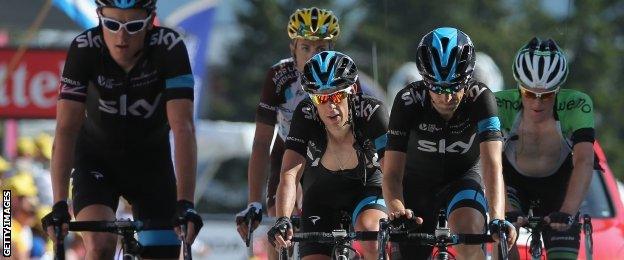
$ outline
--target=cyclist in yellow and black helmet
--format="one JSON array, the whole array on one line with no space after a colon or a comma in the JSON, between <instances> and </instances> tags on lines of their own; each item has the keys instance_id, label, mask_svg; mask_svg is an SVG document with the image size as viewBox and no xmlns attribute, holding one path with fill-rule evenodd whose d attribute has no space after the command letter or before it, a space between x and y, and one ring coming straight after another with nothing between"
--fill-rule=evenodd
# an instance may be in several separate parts
<instances>
[{"instance_id":1,"label":"cyclist in yellow and black helmet","mask_svg":"<svg viewBox=\"0 0 624 260\"><path fill-rule=\"evenodd\" d=\"M306 61L319 52L332 49L334 44L340 33L339 21L332 11L314 7L297 9L290 17L286 27L288 35L291 40L290 47L291 57L279 61L268 70L261 93L261 97L256 112L256 128L252 152L249 162L248 174L249 188L248 207L237 215L237 223L238 231L244 239L248 235L248 229L244 222L244 217L253 207L257 213L253 227L257 227L263 211L262 202L263 187L267 179L266 169L270 167L270 173L267 190L267 209L269 216L275 216L275 193L279 180L279 174L284 147L284 141L288 134L293 113L299 102L308 96L302 89L299 78ZM272 151L270 151L271 144L276 124L278 129L278 134L274 141Z\"/></svg>"}]
</instances>

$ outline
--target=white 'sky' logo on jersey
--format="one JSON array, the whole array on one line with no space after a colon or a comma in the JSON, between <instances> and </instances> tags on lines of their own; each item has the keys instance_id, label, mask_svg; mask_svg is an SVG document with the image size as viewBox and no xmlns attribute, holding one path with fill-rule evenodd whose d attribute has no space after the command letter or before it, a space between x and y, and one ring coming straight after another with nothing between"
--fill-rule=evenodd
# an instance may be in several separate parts
<instances>
[{"instance_id":1,"label":"white 'sky' logo on jersey","mask_svg":"<svg viewBox=\"0 0 624 260\"><path fill-rule=\"evenodd\" d=\"M444 154L445 153L457 153L464 154L469 151L473 143L476 133L471 136L468 143L461 141L457 141L452 143L447 146L446 143L446 139L442 139L437 142L433 141L425 140L418 140L418 150L426 152L436 152Z\"/></svg>"},{"instance_id":2,"label":"white 'sky' logo on jersey","mask_svg":"<svg viewBox=\"0 0 624 260\"><path fill-rule=\"evenodd\" d=\"M181 36L176 36L176 34L172 32L166 32L168 33L163 32L166 30L162 29L161 28L158 33L151 36L150 46L151 45L159 45L163 44L168 46L167 49L169 51L176 45L183 40Z\"/></svg>"},{"instance_id":3,"label":"white 'sky' logo on jersey","mask_svg":"<svg viewBox=\"0 0 624 260\"><path fill-rule=\"evenodd\" d=\"M78 43L77 47L79 48L90 47L94 47L100 48L102 44L102 40L101 35L97 35L93 38L92 31L88 31L86 34L81 35L76 38L76 42Z\"/></svg>"},{"instance_id":4,"label":"white 'sky' logo on jersey","mask_svg":"<svg viewBox=\"0 0 624 260\"><path fill-rule=\"evenodd\" d=\"M162 93L155 97L155 101L151 103L143 99L138 100L128 106L127 102L127 95L120 95L119 101L108 101L100 99L99 102L99 109L104 112L112 114L118 114L125 117L129 113L135 116L141 116L144 118L148 118L152 116L158 106Z\"/></svg>"}]
</instances>

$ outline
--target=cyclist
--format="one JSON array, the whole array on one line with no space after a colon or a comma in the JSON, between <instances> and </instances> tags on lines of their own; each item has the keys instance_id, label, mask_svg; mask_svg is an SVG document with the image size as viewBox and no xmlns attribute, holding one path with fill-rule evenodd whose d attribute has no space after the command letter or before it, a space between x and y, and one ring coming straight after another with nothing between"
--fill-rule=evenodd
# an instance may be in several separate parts
<instances>
[{"instance_id":1,"label":"cyclist","mask_svg":"<svg viewBox=\"0 0 624 260\"><path fill-rule=\"evenodd\" d=\"M350 57L339 52L325 51L314 56L306 63L302 77L303 88L311 97L302 101L294 112L291 129L287 138L276 204L278 219L268 235L271 243L280 247L289 246L293 232L289 217L293 210L295 202L296 185L301 179L303 190L303 200L301 222L301 231L306 232L329 232L340 227L340 212L348 212L355 230L378 230L379 219L386 217L385 206L381 192L381 172L380 161L383 157L386 144L387 119L388 115L382 103L371 97L355 93L354 89L358 74L356 66ZM332 255L332 245L317 243L301 243L299 252L303 259L321 259ZM372 259L376 257L375 242L363 243L365 259ZM288 226L287 232L281 234L280 229L284 225Z\"/></svg>"},{"instance_id":2,"label":"cyclist","mask_svg":"<svg viewBox=\"0 0 624 260\"><path fill-rule=\"evenodd\" d=\"M256 113L256 127L252 151L249 161L248 175L249 189L248 207L237 215L236 221L239 234L244 238L248 235L247 225L243 223L244 217L252 206L256 209L257 217L253 226L254 230L261 220L262 208L261 200L263 183L267 180L266 168L270 168L268 180L266 201L269 216L275 216L275 195L279 180L280 168L284 151L284 142L289 132L292 116L299 102L307 96L301 87L299 77L306 61L316 54L322 51L332 49L334 43L340 33L340 29L337 17L329 10L313 7L298 9L291 15L287 27L287 31L291 40L290 49L292 57L280 61L269 69L262 89L261 98ZM269 150L273 139L275 124L278 128L272 151Z\"/></svg>"},{"instance_id":3,"label":"cyclist","mask_svg":"<svg viewBox=\"0 0 624 260\"><path fill-rule=\"evenodd\" d=\"M548 259L577 259L580 242L580 226L578 222L579 208L590 184L594 162L593 142L595 137L593 107L591 98L582 92L561 88L568 74L568 66L565 55L552 39L543 40L533 38L517 52L513 65L513 73L518 85L517 89L500 91L495 93L499 110L499 115L505 135L505 141L503 157L503 168L505 183L507 190L507 217L520 226L526 219L522 217L527 214L531 201L540 201L534 211L535 216L545 216L550 228L543 231L544 243L547 250ZM558 190L551 187L563 187Z\"/></svg>"},{"instance_id":4,"label":"cyclist","mask_svg":"<svg viewBox=\"0 0 624 260\"><path fill-rule=\"evenodd\" d=\"M57 107L57 120L51 169L54 203L52 212L41 220L51 238L55 239L53 226L63 226L63 235L67 233L67 224L70 219L67 202L70 171L72 179L73 211L78 221L114 221L120 195L132 203L134 219L170 223L180 236L180 223L188 223L186 242L191 243L203 224L201 219L194 209L194 198L196 163L196 144L192 116L194 83L185 46L179 34L169 28L154 26L156 0L96 0L99 25L84 32L75 38L70 47L62 76ZM145 247L141 257L149 258L175 258L179 256L180 240L170 228L165 230L149 230L139 233L139 242ZM84 238L88 259L113 259L117 238L115 234L86 232ZM175 169L172 162L169 139L170 129L174 135Z\"/></svg>"},{"instance_id":5,"label":"cyclist","mask_svg":"<svg viewBox=\"0 0 624 260\"><path fill-rule=\"evenodd\" d=\"M475 61L475 50L470 38L460 30L446 27L433 30L422 38L417 50L417 66L424 80L410 83L396 95L390 117L388 136L388 145L384 167L384 196L387 202L390 219L401 217L419 217L418 222L422 221L422 231L432 233L436 225L436 216L440 208L446 209L450 230L455 233L481 234L485 232L487 218L486 213L491 217L491 226L504 218L504 196L502 170L500 166L502 141L494 96L484 84L476 81L472 77ZM400 251L405 259L425 259L431 254L432 248L401 244ZM480 246L457 246L457 252L466 259L484 259ZM510 223L506 223L510 239L515 237L515 231Z\"/></svg>"}]
</instances>

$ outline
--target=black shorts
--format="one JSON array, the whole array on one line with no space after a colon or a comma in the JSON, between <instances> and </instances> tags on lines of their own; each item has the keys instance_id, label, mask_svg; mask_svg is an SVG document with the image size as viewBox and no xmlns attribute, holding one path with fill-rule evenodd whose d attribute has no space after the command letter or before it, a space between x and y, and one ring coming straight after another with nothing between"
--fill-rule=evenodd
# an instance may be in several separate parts
<instances>
[{"instance_id":1,"label":"black shorts","mask_svg":"<svg viewBox=\"0 0 624 260\"><path fill-rule=\"evenodd\" d=\"M76 153L75 167L72 176L73 211L75 215L87 206L98 204L107 206L116 212L121 195L131 204L134 220L150 220L160 223L171 222L175 213L176 197L176 181L171 160L170 150L168 146L157 149L144 149L140 151L121 153L94 153L96 146L87 147L83 144L79 144ZM147 230L138 233L139 241L145 248L141 256L145 258L175 258L179 256L180 242L171 228L163 230Z\"/></svg>"},{"instance_id":2,"label":"black shorts","mask_svg":"<svg viewBox=\"0 0 624 260\"><path fill-rule=\"evenodd\" d=\"M267 208L275 207L276 198L276 194L280 179L281 165L282 160L285 149L284 141L278 136L276 136L270 156L270 170L268 178L266 197Z\"/></svg>"},{"instance_id":3,"label":"black shorts","mask_svg":"<svg viewBox=\"0 0 624 260\"><path fill-rule=\"evenodd\" d=\"M304 202L301 220L301 232L330 232L336 229L345 229L348 231L354 227L360 213L369 209L375 209L386 212L386 207L382 196L380 187L369 187L348 208L338 209L308 201ZM332 254L333 245L324 243L308 242L301 242L299 245L299 254L302 258L309 255L320 254L331 256Z\"/></svg>"},{"instance_id":4,"label":"black shorts","mask_svg":"<svg viewBox=\"0 0 624 260\"><path fill-rule=\"evenodd\" d=\"M554 187L567 187L573 168L573 164L572 155L570 154L555 173L549 176L543 177L529 177L521 174L510 163L504 155L503 158L503 169L508 201L514 210L512 211L520 211L526 216L530 207L534 204L533 211L534 215L542 217L547 216L553 212L559 211L564 201L567 189L551 188ZM577 214L574 223L568 230L560 231L553 230L548 226L543 230L542 235L547 253L548 259L558 259L563 258L576 259L580 245L580 235L581 225Z\"/></svg>"},{"instance_id":5,"label":"black shorts","mask_svg":"<svg viewBox=\"0 0 624 260\"><path fill-rule=\"evenodd\" d=\"M414 214L423 218L423 224L417 228L417 232L433 233L437 224L437 217L441 208L445 208L448 217L456 208L469 207L478 210L483 216L484 221L483 225L485 233L487 224L487 219L486 215L488 208L487 202L484 194L480 174L476 171L471 171L445 185L431 185L431 182L406 174L403 181L405 207L413 210ZM398 245L403 259L427 259L431 254L433 248L429 246L421 246L413 244L401 244Z\"/></svg>"}]
</instances>

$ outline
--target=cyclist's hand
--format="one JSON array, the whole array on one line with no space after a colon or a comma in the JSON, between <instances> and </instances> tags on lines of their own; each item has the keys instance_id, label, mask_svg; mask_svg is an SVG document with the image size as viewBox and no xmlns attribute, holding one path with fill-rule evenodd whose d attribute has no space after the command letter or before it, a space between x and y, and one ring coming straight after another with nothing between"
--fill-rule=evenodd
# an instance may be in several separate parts
<instances>
[{"instance_id":1,"label":"cyclist's hand","mask_svg":"<svg viewBox=\"0 0 624 260\"><path fill-rule=\"evenodd\" d=\"M413 219L417 225L418 223L419 225L423 223L423 219L419 217L415 216L414 212L410 209L400 209L398 210L392 211L388 216L391 221L393 220L406 219Z\"/></svg>"},{"instance_id":2,"label":"cyclist's hand","mask_svg":"<svg viewBox=\"0 0 624 260\"><path fill-rule=\"evenodd\" d=\"M513 224L506 220L495 219L489 222L488 226L489 228L493 238L496 242L500 242L500 238L499 234L504 231L506 235L507 249L508 251L512 248L516 240L517 234L516 228L515 228ZM499 227L500 221L504 221L505 230L500 230Z\"/></svg>"},{"instance_id":3,"label":"cyclist's hand","mask_svg":"<svg viewBox=\"0 0 624 260\"><path fill-rule=\"evenodd\" d=\"M192 202L185 200L178 200L176 207L176 211L173 222L174 222L174 229L179 238L182 240L182 231L180 226L183 224L187 224L187 228L184 232L185 236L185 243L192 244L195 238L203 226L203 221L197 213L194 208L194 204Z\"/></svg>"},{"instance_id":4,"label":"cyclist's hand","mask_svg":"<svg viewBox=\"0 0 624 260\"><path fill-rule=\"evenodd\" d=\"M51 212L44 216L41 220L42 226L45 231L55 244L57 243L57 235L55 231L55 227L60 227L60 239L64 238L68 233L68 224L70 221L71 217L69 213L67 201L59 201L53 205Z\"/></svg>"},{"instance_id":5,"label":"cyclist's hand","mask_svg":"<svg viewBox=\"0 0 624 260\"><path fill-rule=\"evenodd\" d=\"M293 231L292 224L290 218L286 217L281 217L277 219L277 220L274 226L267 232L269 242L277 249L281 248L290 247L291 245L291 240L293 235Z\"/></svg>"},{"instance_id":6,"label":"cyclist's hand","mask_svg":"<svg viewBox=\"0 0 624 260\"><path fill-rule=\"evenodd\" d=\"M253 202L248 205L246 209L240 212L236 216L236 220L237 230L242 239L244 240L247 238L250 231L248 229L248 222L250 218L253 221L252 226L252 231L256 229L262 220L262 204L258 202Z\"/></svg>"},{"instance_id":7,"label":"cyclist's hand","mask_svg":"<svg viewBox=\"0 0 624 260\"><path fill-rule=\"evenodd\" d=\"M523 227L524 226L528 223L528 219L524 214L522 211L511 211L506 213L506 220L510 222L517 228Z\"/></svg>"},{"instance_id":8,"label":"cyclist's hand","mask_svg":"<svg viewBox=\"0 0 624 260\"><path fill-rule=\"evenodd\" d=\"M573 222L573 218L570 214L563 212L552 212L549 216L544 218L545 222L550 224L550 226L553 230L560 231L564 231L568 229L569 229Z\"/></svg>"}]
</instances>

